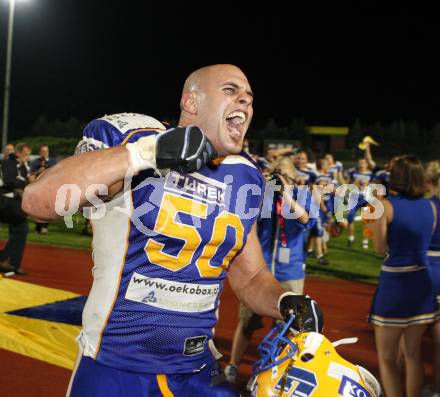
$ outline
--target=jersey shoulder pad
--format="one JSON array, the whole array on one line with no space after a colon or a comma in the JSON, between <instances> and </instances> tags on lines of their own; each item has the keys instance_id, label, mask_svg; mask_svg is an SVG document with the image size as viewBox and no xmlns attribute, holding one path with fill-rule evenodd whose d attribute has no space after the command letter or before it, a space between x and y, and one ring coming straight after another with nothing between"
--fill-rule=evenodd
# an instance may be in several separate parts
<instances>
[{"instance_id":1,"label":"jersey shoulder pad","mask_svg":"<svg viewBox=\"0 0 440 397\"><path fill-rule=\"evenodd\" d=\"M150 116L142 114L134 113L117 113L119 114L106 115L98 120L105 121L110 124L118 130L123 135L130 131L137 129L166 130L166 126L156 119Z\"/></svg>"},{"instance_id":2,"label":"jersey shoulder pad","mask_svg":"<svg viewBox=\"0 0 440 397\"><path fill-rule=\"evenodd\" d=\"M119 114L107 115L101 118L96 119L87 124L83 131L83 137L77 146L75 152L76 154L91 151L99 150L120 145L126 137L130 137L132 132L138 131L165 130L165 126L154 118L145 115L133 113L121 113Z\"/></svg>"}]
</instances>

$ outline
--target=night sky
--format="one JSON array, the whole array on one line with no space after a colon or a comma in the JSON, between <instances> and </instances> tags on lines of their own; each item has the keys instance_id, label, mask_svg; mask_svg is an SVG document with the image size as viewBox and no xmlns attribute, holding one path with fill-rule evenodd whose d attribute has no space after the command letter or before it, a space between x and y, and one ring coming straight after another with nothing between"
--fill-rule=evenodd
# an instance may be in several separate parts
<instances>
[{"instance_id":1,"label":"night sky","mask_svg":"<svg viewBox=\"0 0 440 397\"><path fill-rule=\"evenodd\" d=\"M11 98L11 129L25 129L42 113L49 119L74 117L87 121L104 114L125 111L142 112L158 118L176 118L181 87L186 76L196 68L214 63L234 63L241 67L248 76L255 94L255 108L254 127L263 127L272 116L279 125L289 124L290 119L303 117L308 124L351 125L356 118L369 122L380 121L384 123L401 118L429 125L440 120L437 110L440 102L438 24L434 10L409 8L386 9L372 5L357 8L344 6L292 5L298 2L265 2L259 5L249 2L190 2L110 0L29 0L23 3L17 0L15 20ZM1 103L3 98L7 11L7 0L0 0L0 52Z\"/></svg>"}]
</instances>

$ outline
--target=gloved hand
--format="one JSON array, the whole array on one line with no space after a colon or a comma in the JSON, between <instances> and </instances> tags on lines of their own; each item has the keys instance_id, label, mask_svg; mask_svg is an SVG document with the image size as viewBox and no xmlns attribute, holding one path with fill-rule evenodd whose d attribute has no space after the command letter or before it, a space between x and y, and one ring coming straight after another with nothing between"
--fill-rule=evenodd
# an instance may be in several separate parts
<instances>
[{"instance_id":1,"label":"gloved hand","mask_svg":"<svg viewBox=\"0 0 440 397\"><path fill-rule=\"evenodd\" d=\"M212 144L198 127L189 125L191 126L181 127L171 129L161 134L141 138L133 143L128 143L126 146L130 153L131 163L136 172L149 168L168 169L173 169L187 173L190 173L198 170L217 156Z\"/></svg>"},{"instance_id":2,"label":"gloved hand","mask_svg":"<svg viewBox=\"0 0 440 397\"><path fill-rule=\"evenodd\" d=\"M278 306L281 315L286 322L291 315L295 315L295 319L291 326L298 331L306 331L321 332L323 328L324 324L323 314L319 306L316 301L312 299L307 295L298 295L291 292L286 292L280 296Z\"/></svg>"}]
</instances>

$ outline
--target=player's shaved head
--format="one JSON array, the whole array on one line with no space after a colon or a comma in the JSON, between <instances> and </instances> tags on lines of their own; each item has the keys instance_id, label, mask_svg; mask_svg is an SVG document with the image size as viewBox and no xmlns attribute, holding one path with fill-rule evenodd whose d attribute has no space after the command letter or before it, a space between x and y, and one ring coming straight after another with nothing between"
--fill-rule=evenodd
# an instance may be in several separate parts
<instances>
[{"instance_id":1,"label":"player's shaved head","mask_svg":"<svg viewBox=\"0 0 440 397\"><path fill-rule=\"evenodd\" d=\"M194 125L198 126L210 140L218 153L222 155L240 152L245 134L249 126L253 113L253 94L247 78L243 72L236 66L228 64L218 64L201 68L190 74L186 80L184 85L180 103L181 111L179 122L180 126Z\"/></svg>"},{"instance_id":2,"label":"player's shaved head","mask_svg":"<svg viewBox=\"0 0 440 397\"><path fill-rule=\"evenodd\" d=\"M203 88L204 83L210 80L213 76L222 74L229 71L234 71L240 73L243 77L244 74L237 66L229 64L217 64L200 68L191 73L186 80L183 89L183 93L197 89Z\"/></svg>"}]
</instances>

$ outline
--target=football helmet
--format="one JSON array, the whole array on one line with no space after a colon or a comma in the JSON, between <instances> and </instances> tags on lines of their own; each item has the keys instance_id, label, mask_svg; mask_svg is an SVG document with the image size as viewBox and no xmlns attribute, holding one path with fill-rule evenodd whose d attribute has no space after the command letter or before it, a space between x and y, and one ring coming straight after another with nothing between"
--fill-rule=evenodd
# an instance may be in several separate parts
<instances>
[{"instance_id":1,"label":"football helmet","mask_svg":"<svg viewBox=\"0 0 440 397\"><path fill-rule=\"evenodd\" d=\"M345 343L352 343L357 340L343 340L332 344L324 335L314 332L296 332L290 326L293 321L293 317L286 323L279 323L263 340L259 346L260 359L254 364L253 371L254 380L251 389L252 397L337 397L379 397L381 392L380 385L372 374L360 366L351 363L341 357L335 350L335 346Z\"/></svg>"}]
</instances>

